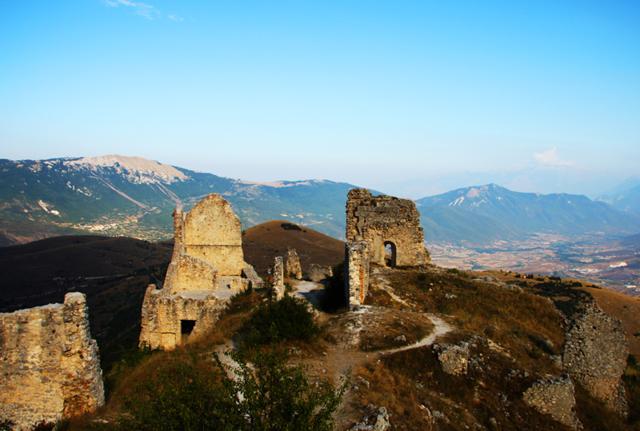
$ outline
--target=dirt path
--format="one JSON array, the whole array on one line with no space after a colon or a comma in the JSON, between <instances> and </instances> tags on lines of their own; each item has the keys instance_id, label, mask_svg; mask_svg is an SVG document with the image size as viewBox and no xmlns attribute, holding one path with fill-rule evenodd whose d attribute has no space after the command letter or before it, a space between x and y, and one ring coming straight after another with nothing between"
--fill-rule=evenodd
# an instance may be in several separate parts
<instances>
[{"instance_id":1,"label":"dirt path","mask_svg":"<svg viewBox=\"0 0 640 431\"><path fill-rule=\"evenodd\" d=\"M393 354L399 352L423 347L431 345L435 342L436 339L452 331L452 327L442 319L432 314L427 315L432 322L434 326L433 332L416 342L409 345L403 346L396 348L384 350L377 352L381 355Z\"/></svg>"}]
</instances>

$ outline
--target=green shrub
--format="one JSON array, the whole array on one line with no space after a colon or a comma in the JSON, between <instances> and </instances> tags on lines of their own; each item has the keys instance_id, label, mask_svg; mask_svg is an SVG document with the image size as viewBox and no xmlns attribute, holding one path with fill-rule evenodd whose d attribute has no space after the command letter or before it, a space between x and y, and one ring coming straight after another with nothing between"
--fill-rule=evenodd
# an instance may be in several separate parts
<instances>
[{"instance_id":1,"label":"green shrub","mask_svg":"<svg viewBox=\"0 0 640 431\"><path fill-rule=\"evenodd\" d=\"M203 367L191 359L182 357L163 365L135 387L124 403L125 414L120 419L119 428L124 430L133 429L142 431L149 430L167 431L176 430L192 430L215 429L224 430L239 429L228 414L233 407L233 397L224 391L221 374L213 367Z\"/></svg>"},{"instance_id":2,"label":"green shrub","mask_svg":"<svg viewBox=\"0 0 640 431\"><path fill-rule=\"evenodd\" d=\"M276 302L271 301L260 306L246 323L241 331L244 336L242 340L243 347L251 347L291 340L308 340L315 336L319 331L306 302L299 298L287 296Z\"/></svg>"},{"instance_id":3,"label":"green shrub","mask_svg":"<svg viewBox=\"0 0 640 431\"><path fill-rule=\"evenodd\" d=\"M336 390L325 381L313 384L308 381L301 367L287 366L286 354L271 351L257 353L250 367L239 355L232 355L241 367L235 380L227 378L224 383L226 393L242 394L231 415L240 419L240 430L268 430L272 431L301 430L329 431L333 429L333 421L332 416L339 404L346 387L346 382Z\"/></svg>"},{"instance_id":4,"label":"green shrub","mask_svg":"<svg viewBox=\"0 0 640 431\"><path fill-rule=\"evenodd\" d=\"M309 383L301 367L288 366L285 354L273 352L264 352L255 354L250 367L242 355L230 354L240 365L233 378L229 377L219 358L215 361L199 359L196 355L182 355L159 367L151 377L138 384L125 403L125 411L119 420L118 428L124 430L194 431L198 430L245 431L307 430L318 431L327 431L333 428L332 416L339 404L345 385L336 390L326 382L315 384Z\"/></svg>"}]
</instances>

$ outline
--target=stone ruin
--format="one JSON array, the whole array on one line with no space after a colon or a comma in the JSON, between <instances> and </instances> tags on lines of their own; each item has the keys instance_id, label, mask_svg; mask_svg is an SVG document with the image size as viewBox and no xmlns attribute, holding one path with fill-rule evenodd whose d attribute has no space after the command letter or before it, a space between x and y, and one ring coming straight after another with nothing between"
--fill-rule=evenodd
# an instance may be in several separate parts
<instances>
[{"instance_id":1,"label":"stone ruin","mask_svg":"<svg viewBox=\"0 0 640 431\"><path fill-rule=\"evenodd\" d=\"M303 277L302 268L299 256L296 250L288 247L287 253L285 259L285 277L292 277L300 281Z\"/></svg>"},{"instance_id":2,"label":"stone ruin","mask_svg":"<svg viewBox=\"0 0 640 431\"><path fill-rule=\"evenodd\" d=\"M0 422L9 421L15 430L28 430L41 423L55 423L59 420L91 412L104 404L104 390L97 343L91 338L85 294L77 292L65 294L64 304L52 304L0 314Z\"/></svg>"},{"instance_id":3,"label":"stone ruin","mask_svg":"<svg viewBox=\"0 0 640 431\"><path fill-rule=\"evenodd\" d=\"M198 338L213 326L233 295L262 282L252 267L244 261L240 222L227 201L217 194L210 194L200 201L186 214L178 207L174 213L174 247L171 262L168 268L163 286L159 289L153 284L148 287L143 300L139 346L154 349L171 350L191 339Z\"/></svg>"},{"instance_id":4,"label":"stone ruin","mask_svg":"<svg viewBox=\"0 0 640 431\"><path fill-rule=\"evenodd\" d=\"M279 256L274 258L274 265L271 271L272 287L276 301L281 299L285 296L285 292L284 275L285 277L284 268L283 257Z\"/></svg>"},{"instance_id":5,"label":"stone ruin","mask_svg":"<svg viewBox=\"0 0 640 431\"><path fill-rule=\"evenodd\" d=\"M625 417L628 413L628 406L626 400L624 385L621 379L627 365L627 359L629 352L628 343L620 321L609 316L592 300L581 306L574 318L570 321L562 358L564 367L574 381L579 383L595 398L601 401L611 410Z\"/></svg>"},{"instance_id":6,"label":"stone ruin","mask_svg":"<svg viewBox=\"0 0 640 431\"><path fill-rule=\"evenodd\" d=\"M351 306L362 304L368 291L369 265L376 265L388 267L415 267L424 265L430 262L430 257L425 247L423 230L420 224L420 215L413 201L384 195L374 197L367 189L353 189L349 191L346 207L346 239L345 262L347 289L347 298Z\"/></svg>"},{"instance_id":7,"label":"stone ruin","mask_svg":"<svg viewBox=\"0 0 640 431\"><path fill-rule=\"evenodd\" d=\"M314 282L319 282L333 276L333 268L329 265L322 265L313 263L309 265L308 275L308 279Z\"/></svg>"}]
</instances>

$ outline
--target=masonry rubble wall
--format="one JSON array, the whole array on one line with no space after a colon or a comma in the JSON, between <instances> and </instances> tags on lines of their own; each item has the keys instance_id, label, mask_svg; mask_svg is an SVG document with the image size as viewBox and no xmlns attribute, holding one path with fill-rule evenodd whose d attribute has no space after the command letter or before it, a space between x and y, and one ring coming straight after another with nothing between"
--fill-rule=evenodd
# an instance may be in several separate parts
<instances>
[{"instance_id":1,"label":"masonry rubble wall","mask_svg":"<svg viewBox=\"0 0 640 431\"><path fill-rule=\"evenodd\" d=\"M566 376L560 377L552 377L543 379L536 382L523 393L523 399L526 404L543 414L549 415L555 420L573 429L578 429L582 427L575 411L576 402L574 392L574 386L570 377Z\"/></svg>"},{"instance_id":2,"label":"masonry rubble wall","mask_svg":"<svg viewBox=\"0 0 640 431\"><path fill-rule=\"evenodd\" d=\"M284 272L284 260L282 256L276 256L274 259L274 264L272 270L272 287L275 293L276 300L282 299L285 295Z\"/></svg>"},{"instance_id":3,"label":"masonry rubble wall","mask_svg":"<svg viewBox=\"0 0 640 431\"><path fill-rule=\"evenodd\" d=\"M298 280L302 280L303 276L302 268L299 256L296 250L288 247L287 253L285 259L285 277L292 277Z\"/></svg>"},{"instance_id":4,"label":"masonry rubble wall","mask_svg":"<svg viewBox=\"0 0 640 431\"><path fill-rule=\"evenodd\" d=\"M211 194L202 199L187 214L179 206L174 213L174 248L171 262L168 267L163 286L159 288L155 285L148 286L142 306L141 332L139 342L140 347L169 350L189 341L200 337L213 327L233 294L245 290L249 285L259 287L262 282L251 266L244 261L240 221L227 201L217 194Z\"/></svg>"},{"instance_id":5,"label":"masonry rubble wall","mask_svg":"<svg viewBox=\"0 0 640 431\"><path fill-rule=\"evenodd\" d=\"M385 245L390 243L395 250L395 259L394 266L422 266L430 261L429 255L424 244L424 234L420 222L420 215L413 201L389 196L373 196L367 189L352 189L348 194L346 209L346 242L361 241L367 241L369 248L369 260L371 264L385 265L389 264L385 258Z\"/></svg>"},{"instance_id":6,"label":"masonry rubble wall","mask_svg":"<svg viewBox=\"0 0 640 431\"><path fill-rule=\"evenodd\" d=\"M27 430L39 423L54 423L60 420L93 411L104 404L104 390L97 343L91 336L85 295L77 292L65 294L64 304L54 304L15 311L11 313L0 313L0 421L12 421L16 430Z\"/></svg>"},{"instance_id":7,"label":"masonry rubble wall","mask_svg":"<svg viewBox=\"0 0 640 431\"><path fill-rule=\"evenodd\" d=\"M345 254L346 258L345 272L345 277L347 285L345 302L351 307L358 306L364 304L368 291L369 283L370 261L369 244L365 241L347 242Z\"/></svg>"},{"instance_id":8,"label":"masonry rubble wall","mask_svg":"<svg viewBox=\"0 0 640 431\"><path fill-rule=\"evenodd\" d=\"M612 318L599 308L593 300L583 305L579 311L575 314L568 327L563 355L563 366L575 382L580 383L593 397L602 401L612 410L623 416L627 415L628 409L624 387L621 378L626 367L629 352L628 343L620 321Z\"/></svg>"}]
</instances>

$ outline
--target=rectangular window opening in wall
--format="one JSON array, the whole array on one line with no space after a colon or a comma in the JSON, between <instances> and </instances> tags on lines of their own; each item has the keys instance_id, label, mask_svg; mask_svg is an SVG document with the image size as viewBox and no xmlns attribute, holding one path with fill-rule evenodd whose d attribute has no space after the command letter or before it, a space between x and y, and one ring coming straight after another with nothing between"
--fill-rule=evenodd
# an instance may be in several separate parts
<instances>
[{"instance_id":1,"label":"rectangular window opening in wall","mask_svg":"<svg viewBox=\"0 0 640 431\"><path fill-rule=\"evenodd\" d=\"M196 322L196 320L181 320L181 333L183 336L187 336L191 334L195 326Z\"/></svg>"}]
</instances>

